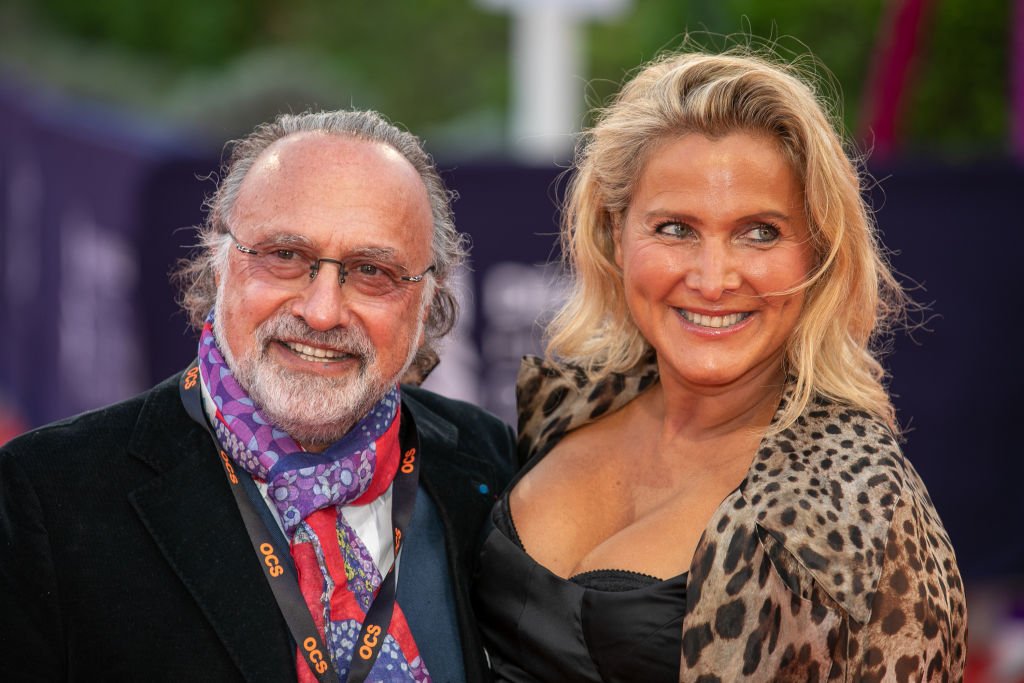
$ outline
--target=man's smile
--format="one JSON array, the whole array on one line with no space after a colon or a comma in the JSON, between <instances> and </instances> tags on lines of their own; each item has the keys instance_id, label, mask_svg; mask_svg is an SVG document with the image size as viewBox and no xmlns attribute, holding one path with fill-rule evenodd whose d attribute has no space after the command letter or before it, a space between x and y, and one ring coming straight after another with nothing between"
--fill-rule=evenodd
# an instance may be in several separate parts
<instances>
[{"instance_id":1,"label":"man's smile","mask_svg":"<svg viewBox=\"0 0 1024 683\"><path fill-rule=\"evenodd\" d=\"M336 362L354 358L352 354L341 351L312 346L298 342L279 340L279 343L291 351L300 358L312 362Z\"/></svg>"}]
</instances>

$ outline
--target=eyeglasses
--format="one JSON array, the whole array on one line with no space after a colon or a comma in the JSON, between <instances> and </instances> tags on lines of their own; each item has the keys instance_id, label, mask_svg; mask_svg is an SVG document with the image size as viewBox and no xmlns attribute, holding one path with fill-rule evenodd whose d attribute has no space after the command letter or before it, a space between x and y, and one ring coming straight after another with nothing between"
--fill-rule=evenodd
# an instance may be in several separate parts
<instances>
[{"instance_id":1,"label":"eyeglasses","mask_svg":"<svg viewBox=\"0 0 1024 683\"><path fill-rule=\"evenodd\" d=\"M232 233L228 232L239 252L256 258L254 276L275 285L299 291L317 277L322 263L334 263L339 267L338 286L349 284L359 294L373 298L386 296L409 284L422 282L427 273L435 270L433 264L418 275L401 275L401 266L364 256L359 256L344 260L319 257L311 252L292 243L270 243L249 247L239 242Z\"/></svg>"}]
</instances>

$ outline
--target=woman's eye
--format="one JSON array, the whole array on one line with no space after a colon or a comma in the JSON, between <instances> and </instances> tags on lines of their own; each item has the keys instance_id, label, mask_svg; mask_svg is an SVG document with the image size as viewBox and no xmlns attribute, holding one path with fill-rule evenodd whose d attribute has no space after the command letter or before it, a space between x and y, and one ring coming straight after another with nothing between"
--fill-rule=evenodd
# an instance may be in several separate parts
<instances>
[{"instance_id":1,"label":"woman's eye","mask_svg":"<svg viewBox=\"0 0 1024 683\"><path fill-rule=\"evenodd\" d=\"M759 225L747 232L749 238L756 242L762 243L766 243L774 241L779 237L779 230L773 226L765 224Z\"/></svg>"},{"instance_id":2,"label":"woman's eye","mask_svg":"<svg viewBox=\"0 0 1024 683\"><path fill-rule=\"evenodd\" d=\"M656 227L655 231L657 234L681 238L690 236L693 231L689 226L676 222L667 222L661 224Z\"/></svg>"}]
</instances>

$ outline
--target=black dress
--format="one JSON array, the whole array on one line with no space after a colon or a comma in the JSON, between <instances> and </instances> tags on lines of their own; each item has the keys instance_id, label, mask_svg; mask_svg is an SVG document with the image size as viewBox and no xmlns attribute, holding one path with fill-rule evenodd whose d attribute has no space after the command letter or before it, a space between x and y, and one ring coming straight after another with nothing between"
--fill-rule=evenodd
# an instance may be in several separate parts
<instances>
[{"instance_id":1,"label":"black dress","mask_svg":"<svg viewBox=\"0 0 1024 683\"><path fill-rule=\"evenodd\" d=\"M496 681L535 681L678 682L681 651L681 627L686 601L686 573L664 581L643 574L613 569L586 572L564 579L548 571L525 552L510 517L507 492L496 504L487 526L474 591L474 602Z\"/></svg>"}]
</instances>

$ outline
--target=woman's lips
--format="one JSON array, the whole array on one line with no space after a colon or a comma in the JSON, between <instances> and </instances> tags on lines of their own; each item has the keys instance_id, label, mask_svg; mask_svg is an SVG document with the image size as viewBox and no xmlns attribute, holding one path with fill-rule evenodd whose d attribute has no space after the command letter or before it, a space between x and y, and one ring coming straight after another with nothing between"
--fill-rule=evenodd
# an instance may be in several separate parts
<instances>
[{"instance_id":1,"label":"woman's lips","mask_svg":"<svg viewBox=\"0 0 1024 683\"><path fill-rule=\"evenodd\" d=\"M740 324L751 316L753 312L738 312L721 315L714 315L676 308L677 311L681 317L692 324L703 328L714 329L726 329L734 327Z\"/></svg>"}]
</instances>

